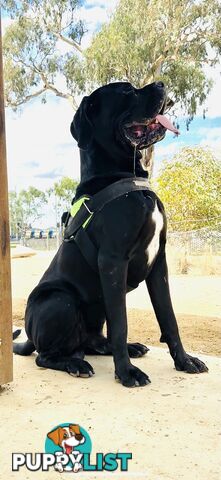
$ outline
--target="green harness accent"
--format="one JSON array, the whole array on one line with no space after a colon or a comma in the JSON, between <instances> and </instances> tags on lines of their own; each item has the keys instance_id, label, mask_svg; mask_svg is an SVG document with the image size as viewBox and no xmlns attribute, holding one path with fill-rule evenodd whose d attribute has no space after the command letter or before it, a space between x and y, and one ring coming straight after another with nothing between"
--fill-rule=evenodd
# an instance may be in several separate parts
<instances>
[{"instance_id":1,"label":"green harness accent","mask_svg":"<svg viewBox=\"0 0 221 480\"><path fill-rule=\"evenodd\" d=\"M83 228L87 228L86 227L91 219L92 219L93 213L90 213L90 212L85 203L85 201L90 200L90 197L86 196L82 196L84 197L81 197L73 203L73 204L70 211L71 217L76 217L74 216L78 213L83 203L88 211L89 216L85 222L82 225Z\"/></svg>"},{"instance_id":2,"label":"green harness accent","mask_svg":"<svg viewBox=\"0 0 221 480\"><path fill-rule=\"evenodd\" d=\"M84 258L91 268L99 275L98 260L98 249L90 238L86 228L93 217L103 209L105 205L118 198L131 192L138 191L151 191L151 189L146 178L126 177L111 184L96 193L92 196L86 194L74 202L71 208L69 217L65 226L64 239L65 242L75 242ZM149 196L153 202L154 200L150 195L146 195Z\"/></svg>"}]
</instances>

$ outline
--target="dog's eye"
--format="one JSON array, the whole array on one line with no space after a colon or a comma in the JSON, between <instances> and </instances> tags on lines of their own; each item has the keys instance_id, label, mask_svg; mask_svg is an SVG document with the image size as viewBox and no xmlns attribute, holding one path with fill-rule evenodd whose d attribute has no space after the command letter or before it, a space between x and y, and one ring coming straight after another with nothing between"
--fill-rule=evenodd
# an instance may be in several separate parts
<instances>
[{"instance_id":1,"label":"dog's eye","mask_svg":"<svg viewBox=\"0 0 221 480\"><path fill-rule=\"evenodd\" d=\"M64 439L68 438L68 437L67 433L64 433L63 437Z\"/></svg>"}]
</instances>

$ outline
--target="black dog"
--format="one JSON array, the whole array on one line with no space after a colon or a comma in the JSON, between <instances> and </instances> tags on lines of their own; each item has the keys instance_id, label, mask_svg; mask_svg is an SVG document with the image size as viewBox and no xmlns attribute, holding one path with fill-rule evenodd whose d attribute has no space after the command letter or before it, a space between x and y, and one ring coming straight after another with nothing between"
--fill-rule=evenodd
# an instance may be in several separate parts
<instances>
[{"instance_id":1,"label":"black dog","mask_svg":"<svg viewBox=\"0 0 221 480\"><path fill-rule=\"evenodd\" d=\"M126 293L145 280L162 334L161 341L167 343L176 368L189 373L199 373L207 371L205 364L198 359L188 355L182 345L170 298L165 250L166 236L166 221L163 205L153 192L144 188L140 191L130 191L107 203L93 216L86 228L88 237L96 252L97 272L91 267L72 235L69 241L64 241L48 269L29 297L26 311L25 322L28 341L22 344L14 344L14 352L23 355L30 355L36 349L38 353L36 360L38 366L65 371L76 376L91 376L94 372L90 364L83 359L85 354L113 354L116 378L126 387L143 386L150 382L148 376L139 369L131 364L129 357L138 357L147 353L147 348L140 344L127 344ZM118 82L99 88L89 96L84 98L72 122L71 131L79 146L81 155L81 181L77 189L75 201L86 195L92 196L108 186L122 179L126 179L133 184L134 176L147 178L147 174L143 169L140 162L141 155L140 150L162 139L166 134L165 119L160 124L156 117L163 114L169 104L163 82L152 83L141 89L137 89L127 82ZM105 321L107 325L107 339L102 332Z\"/></svg>"}]
</instances>

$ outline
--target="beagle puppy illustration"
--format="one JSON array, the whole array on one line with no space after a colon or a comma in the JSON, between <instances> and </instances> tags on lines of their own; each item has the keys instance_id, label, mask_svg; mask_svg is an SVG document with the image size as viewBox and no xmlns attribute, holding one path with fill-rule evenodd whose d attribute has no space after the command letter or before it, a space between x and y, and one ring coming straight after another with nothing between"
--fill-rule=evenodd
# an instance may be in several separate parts
<instances>
[{"instance_id":1,"label":"beagle puppy illustration","mask_svg":"<svg viewBox=\"0 0 221 480\"><path fill-rule=\"evenodd\" d=\"M63 452L60 451L55 453L57 456L65 454L69 456L72 452L77 453L81 453L75 449L75 447L85 442L85 438L81 433L79 425L74 424L70 424L64 427L59 427L53 430L47 434L47 437L53 441L54 443L62 448ZM82 469L81 463L75 462L73 469L69 466L65 467L62 464L58 459L57 463L55 464L54 468L60 472L73 470L71 471L77 472Z\"/></svg>"}]
</instances>

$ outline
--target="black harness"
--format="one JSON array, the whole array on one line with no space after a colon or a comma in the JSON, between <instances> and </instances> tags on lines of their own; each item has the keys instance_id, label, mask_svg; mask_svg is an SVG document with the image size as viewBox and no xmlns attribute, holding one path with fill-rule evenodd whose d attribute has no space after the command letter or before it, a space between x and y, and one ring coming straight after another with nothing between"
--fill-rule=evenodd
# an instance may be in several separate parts
<instances>
[{"instance_id":1,"label":"black harness","mask_svg":"<svg viewBox=\"0 0 221 480\"><path fill-rule=\"evenodd\" d=\"M67 220L64 235L64 242L70 242L74 241L77 245L86 261L97 274L98 272L98 266L97 261L98 257L97 253L97 249L91 240L86 230L85 223L92 220L95 214L101 211L105 205L113 200L133 191L151 191L148 181L142 178L136 177L132 178L124 178L108 186L92 196L86 195L87 199L81 205L78 211L73 217L70 214Z\"/></svg>"}]
</instances>

